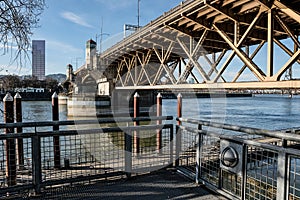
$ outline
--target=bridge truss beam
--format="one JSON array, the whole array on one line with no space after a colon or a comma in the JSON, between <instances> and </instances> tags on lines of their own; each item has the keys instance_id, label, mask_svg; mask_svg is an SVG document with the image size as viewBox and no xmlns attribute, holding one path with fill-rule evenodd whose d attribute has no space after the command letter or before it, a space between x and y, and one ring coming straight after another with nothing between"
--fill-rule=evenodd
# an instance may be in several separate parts
<instances>
[{"instance_id":1,"label":"bridge truss beam","mask_svg":"<svg viewBox=\"0 0 300 200\"><path fill-rule=\"evenodd\" d=\"M120 43L105 51L101 56L105 59L111 59L111 67L116 68L116 76L117 87L153 87L170 87L179 87L193 81L197 86L203 84L224 84L235 88L239 85L243 88L255 86L259 88L272 87L271 83L284 82L277 85L284 87L292 86L283 79L285 73L291 71L291 67L296 63L300 64L300 43L298 37L300 33L300 1L275 0L271 1L261 0L245 0L241 1L235 0L214 1L208 0L198 0L185 2L130 36ZM285 63L276 62L275 48L279 48L290 57ZM260 54L265 56L265 63L258 62L254 59ZM293 86L299 86L297 80L290 80ZM294 52L287 46L292 43L295 47ZM246 87L244 82L250 83ZM267 53L262 52L267 49ZM246 79L251 76L254 78Z\"/></svg>"}]
</instances>

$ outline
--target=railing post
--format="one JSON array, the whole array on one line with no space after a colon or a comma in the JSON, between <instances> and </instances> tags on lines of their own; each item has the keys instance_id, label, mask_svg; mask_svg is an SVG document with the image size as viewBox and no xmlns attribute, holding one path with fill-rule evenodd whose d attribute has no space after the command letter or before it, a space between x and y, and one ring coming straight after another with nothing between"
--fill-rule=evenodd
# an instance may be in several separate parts
<instances>
[{"instance_id":1,"label":"railing post","mask_svg":"<svg viewBox=\"0 0 300 200\"><path fill-rule=\"evenodd\" d=\"M182 95L179 93L177 97L177 117L180 118L182 117ZM180 126L181 125L181 121L179 119L177 124Z\"/></svg>"},{"instance_id":2,"label":"railing post","mask_svg":"<svg viewBox=\"0 0 300 200\"><path fill-rule=\"evenodd\" d=\"M6 178L8 186L12 186L16 185L16 171L17 173L16 166L16 157L15 140L13 139L7 139L5 144L6 154ZM14 123L14 105L13 98L10 93L7 93L3 100L4 112L4 123ZM6 134L14 133L14 128L6 128L5 131Z\"/></svg>"},{"instance_id":3,"label":"railing post","mask_svg":"<svg viewBox=\"0 0 300 200\"><path fill-rule=\"evenodd\" d=\"M176 128L176 157L175 166L178 167L179 165L179 159L181 148L181 129L178 127L182 124L181 121L178 120ZM180 118L182 117L182 95L179 93L177 97L177 117Z\"/></svg>"},{"instance_id":4,"label":"railing post","mask_svg":"<svg viewBox=\"0 0 300 200\"><path fill-rule=\"evenodd\" d=\"M37 135L36 135L32 137L32 160L33 178L33 183L36 196L37 195L41 193L42 174L41 163L41 148L40 137Z\"/></svg>"},{"instance_id":5,"label":"railing post","mask_svg":"<svg viewBox=\"0 0 300 200\"><path fill-rule=\"evenodd\" d=\"M277 177L277 194L276 199L280 199L284 200L287 199L287 183L288 171L287 173L288 165L288 160L286 152L282 151L283 152L279 152L278 157Z\"/></svg>"},{"instance_id":6,"label":"railing post","mask_svg":"<svg viewBox=\"0 0 300 200\"><path fill-rule=\"evenodd\" d=\"M288 159L287 152L286 154L283 150L282 152L279 152L278 157L277 177L277 199L281 199L283 200L287 199L287 189L288 171L287 173L288 167ZM287 141L286 139L282 139L282 146L283 148L287 148Z\"/></svg>"},{"instance_id":7,"label":"railing post","mask_svg":"<svg viewBox=\"0 0 300 200\"><path fill-rule=\"evenodd\" d=\"M124 135L125 133L125 170L127 178L130 178L131 177L132 167L132 133L130 130L130 133L126 133L125 131Z\"/></svg>"},{"instance_id":8,"label":"railing post","mask_svg":"<svg viewBox=\"0 0 300 200\"><path fill-rule=\"evenodd\" d=\"M17 94L14 97L15 114L16 122L22 122L22 99L19 93L15 93ZM18 138L17 141L17 157L19 169L23 169L24 167L24 151L23 142L23 138ZM18 133L22 133L23 130L22 127L17 127L16 132Z\"/></svg>"},{"instance_id":9,"label":"railing post","mask_svg":"<svg viewBox=\"0 0 300 200\"><path fill-rule=\"evenodd\" d=\"M60 162L60 143L59 136L55 136L53 137L54 155L54 166L55 168L59 168L61 167ZM52 96L52 120L54 121L58 121L59 119L59 111L58 96L55 91L54 94ZM59 130L59 126L58 125L54 125L53 127L53 131L57 131Z\"/></svg>"},{"instance_id":10,"label":"railing post","mask_svg":"<svg viewBox=\"0 0 300 200\"><path fill-rule=\"evenodd\" d=\"M136 92L134 96L134 118L135 118L139 117L140 113L139 101L140 97L138 93ZM134 131L134 152L138 157L138 155L140 152L140 146L139 131ZM134 126L139 126L139 121L134 121Z\"/></svg>"},{"instance_id":11,"label":"railing post","mask_svg":"<svg viewBox=\"0 0 300 200\"><path fill-rule=\"evenodd\" d=\"M203 135L199 133L198 134L198 139L197 143L198 143L196 151L196 183L198 184L200 183L201 173L201 159L202 147ZM202 130L202 126L200 123L198 126L198 130Z\"/></svg>"},{"instance_id":12,"label":"railing post","mask_svg":"<svg viewBox=\"0 0 300 200\"><path fill-rule=\"evenodd\" d=\"M174 140L173 134L174 136L174 128L173 124L170 128L170 142L169 140L170 148L170 166L173 166L174 162L173 164L174 150L174 142L173 138Z\"/></svg>"},{"instance_id":13,"label":"railing post","mask_svg":"<svg viewBox=\"0 0 300 200\"><path fill-rule=\"evenodd\" d=\"M157 134L156 138L157 146L157 151L160 155L162 152L162 131L161 129L157 129ZM162 95L159 93L157 96L157 117L161 117L162 115ZM157 125L161 125L162 124L162 120L157 120Z\"/></svg>"}]
</instances>

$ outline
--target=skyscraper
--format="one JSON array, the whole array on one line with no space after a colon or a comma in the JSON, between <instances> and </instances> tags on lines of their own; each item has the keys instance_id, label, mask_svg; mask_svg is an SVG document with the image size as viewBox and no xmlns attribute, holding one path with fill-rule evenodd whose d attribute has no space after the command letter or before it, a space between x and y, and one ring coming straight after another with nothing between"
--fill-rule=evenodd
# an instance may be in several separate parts
<instances>
[{"instance_id":1,"label":"skyscraper","mask_svg":"<svg viewBox=\"0 0 300 200\"><path fill-rule=\"evenodd\" d=\"M36 78L39 80L45 80L45 40L33 40L32 43L32 76L38 77Z\"/></svg>"}]
</instances>

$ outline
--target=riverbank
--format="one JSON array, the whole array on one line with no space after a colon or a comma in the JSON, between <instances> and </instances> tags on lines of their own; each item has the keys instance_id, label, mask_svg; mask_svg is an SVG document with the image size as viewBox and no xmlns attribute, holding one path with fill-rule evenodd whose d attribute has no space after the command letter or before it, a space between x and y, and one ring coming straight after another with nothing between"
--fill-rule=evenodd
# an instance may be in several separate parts
<instances>
[{"instance_id":1,"label":"riverbank","mask_svg":"<svg viewBox=\"0 0 300 200\"><path fill-rule=\"evenodd\" d=\"M219 98L217 97L221 98L228 97L226 98L243 97L252 97L252 93L188 93L183 92L179 93L181 94L183 98ZM173 93L168 93L162 92L164 93L161 93L163 99L177 99L177 94Z\"/></svg>"}]
</instances>

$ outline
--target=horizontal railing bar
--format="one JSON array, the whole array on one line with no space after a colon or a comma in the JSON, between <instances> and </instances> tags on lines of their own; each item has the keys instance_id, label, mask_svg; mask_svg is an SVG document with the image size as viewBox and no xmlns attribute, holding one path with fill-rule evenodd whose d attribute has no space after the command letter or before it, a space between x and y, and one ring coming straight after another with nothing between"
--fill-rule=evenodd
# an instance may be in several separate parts
<instances>
[{"instance_id":1,"label":"horizontal railing bar","mask_svg":"<svg viewBox=\"0 0 300 200\"><path fill-rule=\"evenodd\" d=\"M195 128L183 126L179 126L177 125L181 130L185 130L191 132L205 135L213 137L217 137L221 139L225 139L229 141L233 141L237 143L254 146L267 149L278 152L283 152L288 154L299 155L300 155L300 150L289 148L285 148L281 146L272 145L270 144L264 143L257 141L246 139L244 139L236 137L232 137L232 135L228 135L220 134L209 131L203 130L199 130Z\"/></svg>"},{"instance_id":2,"label":"horizontal railing bar","mask_svg":"<svg viewBox=\"0 0 300 200\"><path fill-rule=\"evenodd\" d=\"M61 125L59 126L70 125L76 125L81 124L79 125L90 124L103 124L107 123L126 122L143 121L162 120L173 120L173 116L163 116L161 117L143 117L133 118L129 117L113 118L108 118L110 119L103 118L95 120L77 120L57 121L50 121L32 122L28 122L8 123L0 123L0 129L7 128L15 128L24 127L22 128L29 127L39 127L50 126L54 126Z\"/></svg>"},{"instance_id":3,"label":"horizontal railing bar","mask_svg":"<svg viewBox=\"0 0 300 200\"><path fill-rule=\"evenodd\" d=\"M139 126L133 127L135 126L125 127L114 127L97 129L93 129L75 130L71 130L57 131L37 132L37 135L41 137L58 136L78 135L81 134L99 134L104 133L123 132L127 132L147 130L152 130L161 129L172 128L173 126L173 124L167 124L163 125L147 125ZM98 131L100 130L101 132Z\"/></svg>"},{"instance_id":4,"label":"horizontal railing bar","mask_svg":"<svg viewBox=\"0 0 300 200\"><path fill-rule=\"evenodd\" d=\"M0 140L9 139L25 138L29 138L35 136L45 137L56 136L67 136L83 134L98 134L105 133L120 132L129 131L127 132L136 131L149 130L164 129L168 129L173 127L173 124L164 124L160 125L149 125L121 127L110 127L106 128L90 129L75 130L71 130L43 131L34 132L26 133L17 133L19 134L12 133L4 134L0 134Z\"/></svg>"},{"instance_id":5,"label":"horizontal railing bar","mask_svg":"<svg viewBox=\"0 0 300 200\"><path fill-rule=\"evenodd\" d=\"M247 127L243 126L239 126L214 122L207 121L201 120L189 119L177 118L179 121L188 123L206 126L234 131L246 133L252 135L256 135L267 136L275 138L283 139L287 140L300 142L300 135L288 133L285 133L277 131L273 131L261 129Z\"/></svg>"},{"instance_id":6,"label":"horizontal railing bar","mask_svg":"<svg viewBox=\"0 0 300 200\"><path fill-rule=\"evenodd\" d=\"M0 134L0 140L9 139L25 138L30 138L36 135L36 133L32 132L28 132L24 133L14 133Z\"/></svg>"},{"instance_id":7,"label":"horizontal railing bar","mask_svg":"<svg viewBox=\"0 0 300 200\"><path fill-rule=\"evenodd\" d=\"M96 114L97 118L108 118L129 117L133 117L134 114L133 109L131 112L117 113L108 112L104 113L98 113ZM150 112L140 111L139 116L143 117L148 116L156 116L157 113L155 112Z\"/></svg>"}]
</instances>

